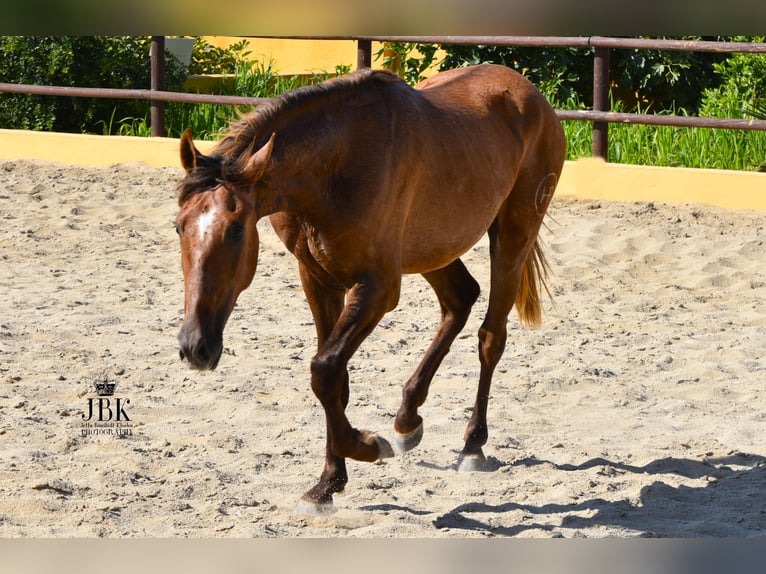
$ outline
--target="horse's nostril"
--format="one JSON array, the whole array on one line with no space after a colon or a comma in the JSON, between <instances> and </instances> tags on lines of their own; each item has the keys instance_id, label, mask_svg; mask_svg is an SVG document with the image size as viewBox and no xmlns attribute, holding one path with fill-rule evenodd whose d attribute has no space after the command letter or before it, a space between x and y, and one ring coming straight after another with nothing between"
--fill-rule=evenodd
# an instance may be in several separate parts
<instances>
[{"instance_id":1,"label":"horse's nostril","mask_svg":"<svg viewBox=\"0 0 766 574\"><path fill-rule=\"evenodd\" d=\"M187 361L190 367L194 369L207 370L215 369L223 349L221 338L197 332L193 330L182 329L178 336L179 350L179 356L182 361Z\"/></svg>"},{"instance_id":2,"label":"horse's nostril","mask_svg":"<svg viewBox=\"0 0 766 574\"><path fill-rule=\"evenodd\" d=\"M207 363L210 357L209 351L207 346L204 340L200 340L194 349L193 354L199 363Z\"/></svg>"}]
</instances>

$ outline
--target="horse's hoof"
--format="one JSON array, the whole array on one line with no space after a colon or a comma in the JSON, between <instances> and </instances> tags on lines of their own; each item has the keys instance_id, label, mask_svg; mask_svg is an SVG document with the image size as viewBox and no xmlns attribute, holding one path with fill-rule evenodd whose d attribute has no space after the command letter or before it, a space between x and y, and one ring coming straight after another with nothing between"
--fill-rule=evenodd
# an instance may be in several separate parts
<instances>
[{"instance_id":1,"label":"horse's hoof","mask_svg":"<svg viewBox=\"0 0 766 574\"><path fill-rule=\"evenodd\" d=\"M375 441L379 448L379 454L378 459L391 458L395 456L395 453L390 443L379 435L375 435Z\"/></svg>"},{"instance_id":2,"label":"horse's hoof","mask_svg":"<svg viewBox=\"0 0 766 574\"><path fill-rule=\"evenodd\" d=\"M399 433L395 431L394 436L394 443L395 451L399 453L403 453L413 449L421 442L423 435L423 425L422 421L417 428L407 433Z\"/></svg>"},{"instance_id":3,"label":"horse's hoof","mask_svg":"<svg viewBox=\"0 0 766 574\"><path fill-rule=\"evenodd\" d=\"M487 460L482 453L476 454L469 454L461 453L458 458L457 465L457 471L462 473L467 472L485 472L490 470Z\"/></svg>"},{"instance_id":4,"label":"horse's hoof","mask_svg":"<svg viewBox=\"0 0 766 574\"><path fill-rule=\"evenodd\" d=\"M337 512L337 508L332 502L326 503L316 503L307 501L303 499L300 499L293 512L294 514L299 515L322 516L328 516Z\"/></svg>"}]
</instances>

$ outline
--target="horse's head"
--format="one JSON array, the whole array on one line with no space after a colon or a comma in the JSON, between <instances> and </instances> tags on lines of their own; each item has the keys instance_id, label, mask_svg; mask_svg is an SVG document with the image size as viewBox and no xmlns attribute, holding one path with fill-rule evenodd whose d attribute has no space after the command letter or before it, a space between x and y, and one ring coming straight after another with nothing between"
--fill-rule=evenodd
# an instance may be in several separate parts
<instances>
[{"instance_id":1,"label":"horse's head","mask_svg":"<svg viewBox=\"0 0 766 574\"><path fill-rule=\"evenodd\" d=\"M184 321L178 336L181 358L186 359L193 368L205 370L216 368L223 349L223 331L238 296L251 282L257 266L259 240L256 225L258 218L254 188L262 176L271 155L273 139L250 157L236 177L229 178L225 168L226 160L218 155L205 156L197 150L187 129L181 140L181 159L186 175L179 184L179 213L176 220L176 229L180 238L184 284Z\"/></svg>"}]
</instances>

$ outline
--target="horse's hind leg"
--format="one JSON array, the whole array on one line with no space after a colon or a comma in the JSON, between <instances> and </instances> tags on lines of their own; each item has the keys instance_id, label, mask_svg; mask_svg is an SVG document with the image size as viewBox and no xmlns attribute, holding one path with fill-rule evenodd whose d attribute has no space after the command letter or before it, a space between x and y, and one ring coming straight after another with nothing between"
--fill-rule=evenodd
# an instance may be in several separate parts
<instances>
[{"instance_id":1,"label":"horse's hind leg","mask_svg":"<svg viewBox=\"0 0 766 574\"><path fill-rule=\"evenodd\" d=\"M502 207L497 217L488 231L490 244L491 272L491 283L487 313L478 333L479 343L480 376L477 395L472 415L464 435L465 445L459 459L458 470L465 471L486 469L486 462L482 449L488 438L487 410L493 373L504 351L507 338L507 318L517 298L523 277L526 282L535 281L526 258L535 256L533 250L544 212L529 197L529 186L517 186L512 194Z\"/></svg>"},{"instance_id":2,"label":"horse's hind leg","mask_svg":"<svg viewBox=\"0 0 766 574\"><path fill-rule=\"evenodd\" d=\"M437 333L416 370L403 387L403 398L394 423L395 432L394 441L397 450L404 451L414 448L420 441L423 432L422 419L417 413L417 409L425 402L430 384L438 368L455 338L465 325L471 309L479 294L479 285L458 258L446 267L423 275L437 294L441 308L441 320Z\"/></svg>"}]
</instances>

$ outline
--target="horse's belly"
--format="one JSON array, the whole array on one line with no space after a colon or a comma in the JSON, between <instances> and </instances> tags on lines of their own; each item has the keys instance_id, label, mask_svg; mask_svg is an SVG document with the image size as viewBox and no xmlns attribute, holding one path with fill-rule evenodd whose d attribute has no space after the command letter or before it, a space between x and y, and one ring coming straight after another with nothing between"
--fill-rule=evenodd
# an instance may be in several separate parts
<instances>
[{"instance_id":1,"label":"horse's belly","mask_svg":"<svg viewBox=\"0 0 766 574\"><path fill-rule=\"evenodd\" d=\"M516 167L519 163L518 152L508 145L488 148L467 143L464 147L443 152L448 159L437 163L441 169L432 169L414 185L403 234L402 262L405 273L421 273L444 267L466 252L484 235L511 192L517 174Z\"/></svg>"},{"instance_id":2,"label":"horse's belly","mask_svg":"<svg viewBox=\"0 0 766 574\"><path fill-rule=\"evenodd\" d=\"M445 267L468 251L471 247L477 243L483 234L481 234L474 240L464 244L447 246L447 248L433 249L427 249L434 246L433 244L427 245L425 249L422 248L417 250L409 249L405 250L402 260L402 274L420 274L424 273Z\"/></svg>"},{"instance_id":3,"label":"horse's belly","mask_svg":"<svg viewBox=\"0 0 766 574\"><path fill-rule=\"evenodd\" d=\"M444 267L465 253L479 241L486 232L496 215L497 209L482 210L478 213L474 210L459 210L449 213L439 210L435 217L424 217L419 220L410 217L403 237L401 262L403 273L423 273Z\"/></svg>"}]
</instances>

